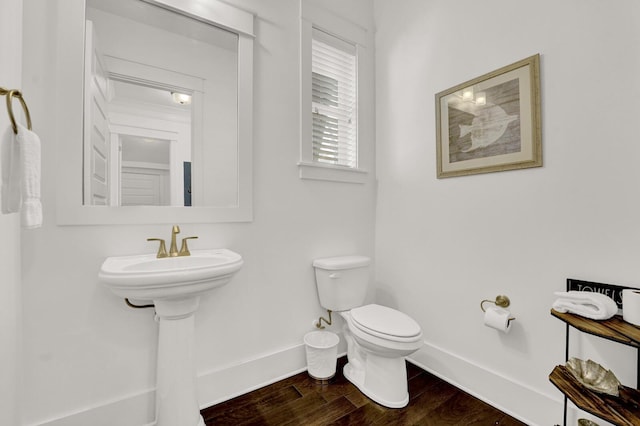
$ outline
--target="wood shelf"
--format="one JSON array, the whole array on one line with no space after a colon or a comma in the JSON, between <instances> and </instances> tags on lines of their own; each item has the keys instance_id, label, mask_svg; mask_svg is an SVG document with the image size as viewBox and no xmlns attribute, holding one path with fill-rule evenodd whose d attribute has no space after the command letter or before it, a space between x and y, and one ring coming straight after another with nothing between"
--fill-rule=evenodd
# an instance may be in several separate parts
<instances>
[{"instance_id":1,"label":"wood shelf","mask_svg":"<svg viewBox=\"0 0 640 426\"><path fill-rule=\"evenodd\" d=\"M621 316L617 315L607 320L595 320L568 313L560 313L551 308L551 315L567 323L580 331L610 340L629 346L640 348L640 328L624 321Z\"/></svg>"},{"instance_id":2,"label":"wood shelf","mask_svg":"<svg viewBox=\"0 0 640 426\"><path fill-rule=\"evenodd\" d=\"M549 376L549 380L579 408L609 422L622 426L635 426L640 425L640 391L635 389L622 386L620 388L620 396L616 397L611 395L601 394L592 391L585 387L575 379L573 375L563 366L556 366Z\"/></svg>"},{"instance_id":3,"label":"wood shelf","mask_svg":"<svg viewBox=\"0 0 640 426\"><path fill-rule=\"evenodd\" d=\"M621 386L619 397L593 392L584 386L563 366L556 366L549 376L549 380L565 395L565 426L566 424L566 397L570 400L579 408L607 421L620 426L640 426L640 393L637 389ZM618 315L606 320L595 320L568 313L561 313L551 308L551 315L582 332L636 348L639 352L638 363L638 385L640 385L640 328L626 322ZM569 341L568 328L567 329L567 346Z\"/></svg>"}]
</instances>

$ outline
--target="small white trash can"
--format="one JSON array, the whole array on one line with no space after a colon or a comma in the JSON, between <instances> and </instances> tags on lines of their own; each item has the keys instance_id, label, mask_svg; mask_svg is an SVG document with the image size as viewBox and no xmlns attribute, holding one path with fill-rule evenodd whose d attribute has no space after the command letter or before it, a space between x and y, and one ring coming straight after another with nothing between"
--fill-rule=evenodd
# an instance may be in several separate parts
<instances>
[{"instance_id":1,"label":"small white trash can","mask_svg":"<svg viewBox=\"0 0 640 426\"><path fill-rule=\"evenodd\" d=\"M308 373L311 377L317 380L327 380L333 378L336 372L337 354L337 347L339 342L339 338L337 334L327 331L312 331L304 335L304 341L306 349L306 354Z\"/></svg>"}]
</instances>

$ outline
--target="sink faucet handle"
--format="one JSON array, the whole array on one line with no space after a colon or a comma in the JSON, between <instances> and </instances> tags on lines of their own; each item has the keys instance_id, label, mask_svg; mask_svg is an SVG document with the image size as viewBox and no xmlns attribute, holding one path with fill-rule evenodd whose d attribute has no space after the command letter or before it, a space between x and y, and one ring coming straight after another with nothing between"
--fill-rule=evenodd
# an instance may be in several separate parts
<instances>
[{"instance_id":1,"label":"sink faucet handle","mask_svg":"<svg viewBox=\"0 0 640 426\"><path fill-rule=\"evenodd\" d=\"M168 254L166 250L166 245L164 240L159 238L147 238L147 241L159 241L159 247L156 258L161 258L168 257Z\"/></svg>"},{"instance_id":2,"label":"sink faucet handle","mask_svg":"<svg viewBox=\"0 0 640 426\"><path fill-rule=\"evenodd\" d=\"M195 236L191 236L193 237L186 237L182 239L182 243L180 251L178 255L179 256L190 256L190 252L187 245L187 240L193 239L197 239L199 237Z\"/></svg>"}]
</instances>

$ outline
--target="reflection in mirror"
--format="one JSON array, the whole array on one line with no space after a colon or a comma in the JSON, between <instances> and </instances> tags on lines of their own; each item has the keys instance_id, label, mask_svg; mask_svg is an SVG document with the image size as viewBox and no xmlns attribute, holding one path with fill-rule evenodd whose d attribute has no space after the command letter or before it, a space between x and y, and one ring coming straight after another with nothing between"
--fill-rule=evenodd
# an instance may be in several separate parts
<instances>
[{"instance_id":1,"label":"reflection in mirror","mask_svg":"<svg viewBox=\"0 0 640 426\"><path fill-rule=\"evenodd\" d=\"M110 127L111 144L116 147L116 155L110 160L113 164L111 178L111 200L119 200L122 206L146 205L155 206L191 206L190 198L185 199L185 195L190 196L191 190L190 173L185 180L185 167L190 169L191 159L191 145L189 135L191 120L190 98L176 92L146 87L113 80L113 94L109 110L114 122ZM117 124L117 114L126 114L127 108L135 105L148 111L153 111L156 117L166 117L163 123L154 124L151 120L141 119L136 127ZM160 133L160 128L168 128L167 123L175 123L173 132Z\"/></svg>"},{"instance_id":2,"label":"reflection in mirror","mask_svg":"<svg viewBox=\"0 0 640 426\"><path fill-rule=\"evenodd\" d=\"M127 206L138 205L171 205L171 196L170 183L174 177L170 176L177 171L171 171L169 149L170 141L152 138L144 138L132 135L120 134L118 138L120 153L119 184L121 205Z\"/></svg>"},{"instance_id":3,"label":"reflection in mirror","mask_svg":"<svg viewBox=\"0 0 640 426\"><path fill-rule=\"evenodd\" d=\"M85 42L85 73L84 168L83 199L85 205L128 206L136 205L233 207L238 205L238 35L199 21L138 0L87 0Z\"/></svg>"}]
</instances>

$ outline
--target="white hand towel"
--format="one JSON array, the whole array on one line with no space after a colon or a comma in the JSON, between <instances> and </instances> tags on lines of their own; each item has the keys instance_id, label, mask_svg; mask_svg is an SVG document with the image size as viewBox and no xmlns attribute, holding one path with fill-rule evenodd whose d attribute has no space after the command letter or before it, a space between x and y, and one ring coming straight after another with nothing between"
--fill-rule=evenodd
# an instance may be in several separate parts
<instances>
[{"instance_id":1,"label":"white hand towel","mask_svg":"<svg viewBox=\"0 0 640 426\"><path fill-rule=\"evenodd\" d=\"M41 144L38 135L30 130L19 124L16 138L20 153L21 181L22 209L22 224L23 228L32 229L42 226L42 207L40 198L41 194L40 188L41 184Z\"/></svg>"},{"instance_id":2,"label":"white hand towel","mask_svg":"<svg viewBox=\"0 0 640 426\"><path fill-rule=\"evenodd\" d=\"M20 153L17 140L11 126L8 126L0 142L0 154L2 175L1 198L1 211L5 214L18 212L20 208L21 193L20 184L21 169L20 164Z\"/></svg>"},{"instance_id":3,"label":"white hand towel","mask_svg":"<svg viewBox=\"0 0 640 426\"><path fill-rule=\"evenodd\" d=\"M617 313L618 309L616 302L611 298L603 294L595 292L570 291L568 292L556 292L553 294L560 296L552 305L553 309L562 313L570 312L585 317L597 320L603 320L611 318Z\"/></svg>"}]
</instances>

